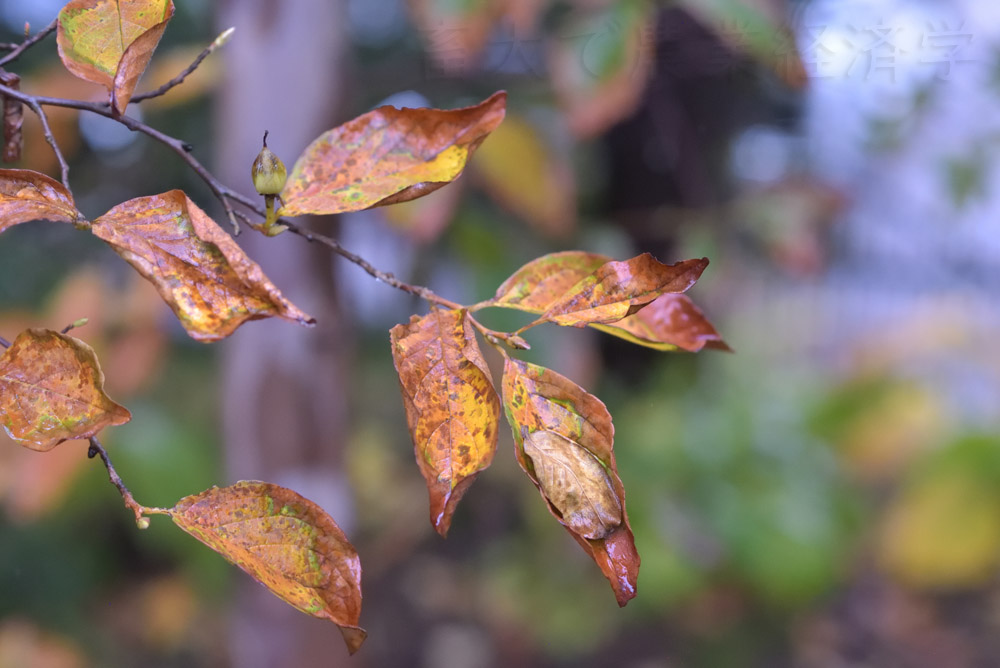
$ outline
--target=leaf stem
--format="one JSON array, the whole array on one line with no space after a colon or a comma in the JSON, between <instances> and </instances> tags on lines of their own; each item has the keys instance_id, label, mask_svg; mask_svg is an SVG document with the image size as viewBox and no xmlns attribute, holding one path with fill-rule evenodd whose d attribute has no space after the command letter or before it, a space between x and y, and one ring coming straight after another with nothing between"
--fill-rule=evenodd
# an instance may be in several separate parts
<instances>
[{"instance_id":1,"label":"leaf stem","mask_svg":"<svg viewBox=\"0 0 1000 668\"><path fill-rule=\"evenodd\" d=\"M0 59L0 67L18 58L22 53L35 44L43 39L48 35L56 30L58 23L58 19L54 19L51 23L34 36L26 38L22 43L18 45L5 56Z\"/></svg>"},{"instance_id":2,"label":"leaf stem","mask_svg":"<svg viewBox=\"0 0 1000 668\"><path fill-rule=\"evenodd\" d=\"M135 514L136 522L140 528L148 528L148 519L143 516L147 514L170 514L169 509L145 507L137 502L124 484L111 462L107 452L95 435L88 440L90 444L87 455L89 459L99 456L107 469L110 481L118 490L124 501L125 506Z\"/></svg>"}]
</instances>

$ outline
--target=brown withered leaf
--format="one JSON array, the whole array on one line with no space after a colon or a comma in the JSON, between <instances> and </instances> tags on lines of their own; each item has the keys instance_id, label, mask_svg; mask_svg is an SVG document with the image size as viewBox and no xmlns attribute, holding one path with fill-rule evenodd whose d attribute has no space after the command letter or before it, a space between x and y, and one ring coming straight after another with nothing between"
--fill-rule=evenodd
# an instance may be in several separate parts
<instances>
[{"instance_id":1,"label":"brown withered leaf","mask_svg":"<svg viewBox=\"0 0 1000 668\"><path fill-rule=\"evenodd\" d=\"M216 487L180 500L169 512L175 524L243 570L277 596L302 612L334 622L340 629L351 654L357 652L366 637L366 632L358 626L361 608L361 567L357 552L332 518L316 504L293 491L273 484L256 481L241 481L231 486L220 488Z\"/></svg>"},{"instance_id":2,"label":"brown withered leaf","mask_svg":"<svg viewBox=\"0 0 1000 668\"><path fill-rule=\"evenodd\" d=\"M636 583L640 562L625 508L625 491L617 472L613 449L614 429L610 415L602 402L565 377L547 368L508 358L505 363L503 382L504 409L514 435L518 462L539 490L550 511L595 561L609 581L621 607L637 594Z\"/></svg>"},{"instance_id":3,"label":"brown withered leaf","mask_svg":"<svg viewBox=\"0 0 1000 668\"><path fill-rule=\"evenodd\" d=\"M72 196L61 183L43 174L29 170L17 169L0 169L0 233L19 223L42 219L58 222L74 223L80 215L75 206Z\"/></svg>"},{"instance_id":4,"label":"brown withered leaf","mask_svg":"<svg viewBox=\"0 0 1000 668\"><path fill-rule=\"evenodd\" d=\"M2 154L2 160L6 163L17 162L21 157L23 146L23 102L12 97L0 95L2 104L3 147ZM20 90L21 77L14 73L0 70L0 82L5 86L14 90Z\"/></svg>"},{"instance_id":5,"label":"brown withered leaf","mask_svg":"<svg viewBox=\"0 0 1000 668\"><path fill-rule=\"evenodd\" d=\"M692 352L707 348L731 350L702 312L687 296L675 293L666 293L655 299L637 312L611 324L589 324L600 330L640 345L660 350L672 350L681 349ZM579 251L567 251L551 254L538 258L520 268L499 287L490 305L507 308L512 308L531 313L543 313L559 301L586 278L612 260L607 256Z\"/></svg>"},{"instance_id":6,"label":"brown withered leaf","mask_svg":"<svg viewBox=\"0 0 1000 668\"><path fill-rule=\"evenodd\" d=\"M173 0L72 0L58 13L57 44L60 57L68 70L78 77L105 86L111 94L112 111L122 116L132 96L139 78L148 64L174 11Z\"/></svg>"},{"instance_id":7,"label":"brown withered leaf","mask_svg":"<svg viewBox=\"0 0 1000 668\"><path fill-rule=\"evenodd\" d=\"M663 294L684 292L695 283L708 264L707 258L688 260L668 265L659 262L647 252L628 260L607 262L575 285L546 309L539 320L554 322L561 325L584 326L588 324L604 324L614 322L631 315Z\"/></svg>"},{"instance_id":8,"label":"brown withered leaf","mask_svg":"<svg viewBox=\"0 0 1000 668\"><path fill-rule=\"evenodd\" d=\"M21 333L0 356L0 424L9 436L24 446L37 451L49 450L65 440L90 438L106 426L123 424L132 419L129 411L113 401L104 392L104 377L94 352L86 343L68 335L45 329L28 329Z\"/></svg>"},{"instance_id":9,"label":"brown withered leaf","mask_svg":"<svg viewBox=\"0 0 1000 668\"><path fill-rule=\"evenodd\" d=\"M316 321L288 301L229 235L224 231L180 190L173 190L159 195L136 198L118 205L93 222L90 231L110 245L144 277L151 282L176 315L191 337L201 341L215 341L229 336L245 321L276 316L308 325Z\"/></svg>"},{"instance_id":10,"label":"brown withered leaf","mask_svg":"<svg viewBox=\"0 0 1000 668\"><path fill-rule=\"evenodd\" d=\"M323 134L309 146L295 164L282 195L284 204L277 214L283 216L340 213L406 201L428 194L457 178L475 149L504 119L507 93L500 91L476 106L452 110L395 108L383 106Z\"/></svg>"},{"instance_id":11,"label":"brown withered leaf","mask_svg":"<svg viewBox=\"0 0 1000 668\"><path fill-rule=\"evenodd\" d=\"M446 536L456 506L477 475L491 464L497 443L500 403L487 366L480 351L467 311L435 309L423 317L413 316L408 324L395 326L390 333L394 363L398 373L409 427L414 442L416 458L429 490L431 523L442 536Z\"/></svg>"}]
</instances>

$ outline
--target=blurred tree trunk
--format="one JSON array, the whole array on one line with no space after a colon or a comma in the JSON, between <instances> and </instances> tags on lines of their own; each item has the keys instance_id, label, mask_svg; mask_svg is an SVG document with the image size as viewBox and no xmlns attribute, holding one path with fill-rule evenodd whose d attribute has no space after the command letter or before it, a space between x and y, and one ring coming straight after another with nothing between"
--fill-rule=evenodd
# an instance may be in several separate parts
<instances>
[{"instance_id":1,"label":"blurred tree trunk","mask_svg":"<svg viewBox=\"0 0 1000 668\"><path fill-rule=\"evenodd\" d=\"M289 234L271 240L247 230L238 240L289 299L319 320L316 328L308 329L276 319L257 322L240 330L225 346L223 356L223 420L227 479L262 479L287 486L321 504L349 534L352 514L349 491L341 469L343 439L347 433L347 369L351 334L338 307L329 253ZM227 183L257 198L250 181L250 166L260 148L263 131L269 130L268 144L291 168L296 157L311 140L335 123L342 87L346 13L344 0L227 0L217 10L218 29L235 26L235 35L221 52L226 69L216 109L217 174ZM335 626L299 613L250 580L240 576L232 607L230 650L232 665L247 668L343 665L347 655Z\"/></svg>"}]
</instances>

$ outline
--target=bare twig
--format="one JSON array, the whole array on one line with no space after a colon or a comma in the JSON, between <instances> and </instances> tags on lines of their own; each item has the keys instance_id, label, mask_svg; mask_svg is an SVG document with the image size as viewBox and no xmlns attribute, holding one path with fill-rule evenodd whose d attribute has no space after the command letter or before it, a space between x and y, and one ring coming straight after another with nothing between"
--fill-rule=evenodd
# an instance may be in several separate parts
<instances>
[{"instance_id":1,"label":"bare twig","mask_svg":"<svg viewBox=\"0 0 1000 668\"><path fill-rule=\"evenodd\" d=\"M0 347L7 348L9 348L11 344L4 337L0 336Z\"/></svg>"},{"instance_id":2,"label":"bare twig","mask_svg":"<svg viewBox=\"0 0 1000 668\"><path fill-rule=\"evenodd\" d=\"M56 30L59 19L55 19L49 25L34 36L26 38L22 43L16 46L5 56L0 59L0 67L16 59L25 51L36 43L42 40L48 35Z\"/></svg>"},{"instance_id":3,"label":"bare twig","mask_svg":"<svg viewBox=\"0 0 1000 668\"><path fill-rule=\"evenodd\" d=\"M170 514L168 509L146 507L136 502L133 496L124 484L111 462L108 453L95 435L89 439L88 458L100 457L108 472L110 482L117 488L123 499L126 507L134 512L137 524L141 529L149 526L149 519L144 517L145 514Z\"/></svg>"},{"instance_id":4,"label":"bare twig","mask_svg":"<svg viewBox=\"0 0 1000 668\"><path fill-rule=\"evenodd\" d=\"M183 82L189 75L193 73L205 58L218 48L224 45L236 29L231 27L219 35L209 46L205 48L187 68L178 75L165 84L152 91L147 92L136 95L131 98L131 102L137 102L163 95L171 89Z\"/></svg>"}]
</instances>

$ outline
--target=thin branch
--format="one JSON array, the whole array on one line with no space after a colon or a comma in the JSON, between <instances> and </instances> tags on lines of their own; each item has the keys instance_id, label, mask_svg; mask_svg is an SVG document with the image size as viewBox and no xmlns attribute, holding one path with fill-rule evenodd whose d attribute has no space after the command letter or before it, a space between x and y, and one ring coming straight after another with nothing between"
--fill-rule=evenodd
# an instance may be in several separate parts
<instances>
[{"instance_id":1,"label":"thin branch","mask_svg":"<svg viewBox=\"0 0 1000 668\"><path fill-rule=\"evenodd\" d=\"M205 182L222 204L234 229L234 235L239 233L238 217L242 219L252 228L259 229L247 216L234 210L231 202L239 203L261 216L265 215L264 208L254 200L224 185L199 161L191 153L192 146L128 116L115 117L106 104L75 100L31 95L0 85L0 92L33 106L55 106L88 111L120 122L131 130L143 133L171 149ZM451 309L461 309L462 305L442 297L424 286L410 284L395 277L392 273L381 271L362 257L344 248L336 239L317 233L284 219L280 219L276 222L285 225L289 231L313 243L319 243L362 269L374 278L390 286L421 298L430 303ZM489 329L472 318L474 324L486 337L493 337L516 349L528 349L527 343L515 333L510 334Z\"/></svg>"},{"instance_id":2,"label":"thin branch","mask_svg":"<svg viewBox=\"0 0 1000 668\"><path fill-rule=\"evenodd\" d=\"M28 96L30 98L24 101L34 112L38 117L41 124L46 141L52 149L56 157L60 167L61 179L62 184L68 191L70 190L69 179L69 168L68 163L61 151L55 138L51 130L46 113L42 107L36 100L32 99Z\"/></svg>"},{"instance_id":3,"label":"thin branch","mask_svg":"<svg viewBox=\"0 0 1000 668\"><path fill-rule=\"evenodd\" d=\"M42 40L48 35L56 30L59 19L54 19L49 25L34 36L26 39L22 43L11 50L7 55L0 59L0 67L16 59L25 51L36 43Z\"/></svg>"},{"instance_id":4,"label":"thin branch","mask_svg":"<svg viewBox=\"0 0 1000 668\"><path fill-rule=\"evenodd\" d=\"M0 347L7 348L9 348L11 344L9 341L4 338L4 337L0 336Z\"/></svg>"},{"instance_id":5,"label":"thin branch","mask_svg":"<svg viewBox=\"0 0 1000 668\"><path fill-rule=\"evenodd\" d=\"M149 521L144 514L169 514L169 509L146 507L136 502L133 496L124 484L111 462L108 453L95 435L89 439L88 458L100 457L108 472L110 482L117 488L123 499L126 507L134 512L137 524L141 528L148 528Z\"/></svg>"},{"instance_id":6,"label":"thin branch","mask_svg":"<svg viewBox=\"0 0 1000 668\"><path fill-rule=\"evenodd\" d=\"M163 95L171 89L180 84L191 74L193 73L205 58L218 48L224 45L229 39L235 29L231 27L219 35L209 46L205 48L187 68L178 75L165 84L154 90L136 95L131 98L131 102L138 102Z\"/></svg>"}]
</instances>

